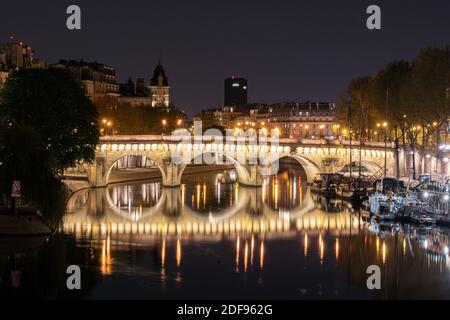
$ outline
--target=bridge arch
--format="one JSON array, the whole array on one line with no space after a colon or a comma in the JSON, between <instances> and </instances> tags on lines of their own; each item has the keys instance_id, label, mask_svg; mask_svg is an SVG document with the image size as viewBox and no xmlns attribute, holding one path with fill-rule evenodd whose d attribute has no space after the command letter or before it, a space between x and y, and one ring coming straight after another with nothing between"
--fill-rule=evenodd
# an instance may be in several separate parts
<instances>
[{"instance_id":1,"label":"bridge arch","mask_svg":"<svg viewBox=\"0 0 450 320\"><path fill-rule=\"evenodd\" d=\"M378 174L384 174L384 166L381 165L373 161L370 161L364 160L360 162L361 167L365 167L367 170L362 171L362 174L366 174L371 176L375 176ZM343 172L350 164L348 161L340 170L340 172ZM358 166L359 162L360 161L352 161L352 163L356 163ZM352 176L355 172L354 170ZM344 171L346 172L348 172L349 171Z\"/></svg>"},{"instance_id":2,"label":"bridge arch","mask_svg":"<svg viewBox=\"0 0 450 320\"><path fill-rule=\"evenodd\" d=\"M161 188L159 198L153 206L144 208L138 215L132 214L130 216L130 211L123 210L121 207L117 206L111 197L108 189L105 189L105 194L107 203L112 212L118 216L125 219L133 221L145 221L152 217L153 215L158 214L162 214L168 217L178 217L182 213L183 205L181 198L181 188Z\"/></svg>"},{"instance_id":3,"label":"bridge arch","mask_svg":"<svg viewBox=\"0 0 450 320\"><path fill-rule=\"evenodd\" d=\"M250 180L250 175L249 171L245 167L245 165L240 164L233 156L221 151L214 151L207 150L197 153L190 158L190 164L199 157L203 157L206 154L215 154L215 158L216 162L219 156L224 157L229 160L234 167L235 167L239 182L245 182ZM182 176L188 164L182 164L179 170L177 180L181 181Z\"/></svg>"},{"instance_id":4,"label":"bridge arch","mask_svg":"<svg viewBox=\"0 0 450 320\"><path fill-rule=\"evenodd\" d=\"M159 170L164 182L166 174L162 160L157 157L158 156L153 156L147 152L132 151L134 152L127 152L121 153L117 155L108 157L105 162L104 167L104 173L102 177L105 186L108 185L109 178L112 171L114 167L120 160L125 158L128 156L140 156L152 161Z\"/></svg>"},{"instance_id":5,"label":"bridge arch","mask_svg":"<svg viewBox=\"0 0 450 320\"><path fill-rule=\"evenodd\" d=\"M206 213L202 213L188 206L183 205L183 215L189 218L197 220L204 220L215 223L221 221L227 220L239 213L246 210L246 209L249 204L251 196L251 192L256 192L256 189L244 188L239 188L238 193L238 197L237 202L234 202L232 206L214 212L214 215L212 212Z\"/></svg>"},{"instance_id":6,"label":"bridge arch","mask_svg":"<svg viewBox=\"0 0 450 320\"><path fill-rule=\"evenodd\" d=\"M308 183L312 183L314 179L315 176L321 171L319 165L307 158L299 155L290 153L291 154L282 154L273 161L272 162L272 169L273 167L273 163L277 161L279 162L281 159L286 158L290 158L295 160L298 162L305 172L307 177L307 181Z\"/></svg>"}]
</instances>

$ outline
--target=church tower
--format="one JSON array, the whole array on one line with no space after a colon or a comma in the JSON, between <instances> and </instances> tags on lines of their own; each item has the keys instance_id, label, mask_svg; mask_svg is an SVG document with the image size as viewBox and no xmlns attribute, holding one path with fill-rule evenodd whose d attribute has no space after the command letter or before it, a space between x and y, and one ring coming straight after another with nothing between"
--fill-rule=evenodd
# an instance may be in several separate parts
<instances>
[{"instance_id":1,"label":"church tower","mask_svg":"<svg viewBox=\"0 0 450 320\"><path fill-rule=\"evenodd\" d=\"M152 101L152 107L158 106L162 106L169 107L170 103L170 97L169 93L170 89L169 83L163 67L160 61L158 61L158 64L155 69L150 85L150 94Z\"/></svg>"}]
</instances>

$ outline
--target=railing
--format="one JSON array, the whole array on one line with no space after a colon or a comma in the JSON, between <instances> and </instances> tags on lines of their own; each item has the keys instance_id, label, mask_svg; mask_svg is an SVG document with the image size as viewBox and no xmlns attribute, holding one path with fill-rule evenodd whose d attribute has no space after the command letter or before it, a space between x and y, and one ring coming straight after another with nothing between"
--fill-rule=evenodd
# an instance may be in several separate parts
<instances>
[{"instance_id":1,"label":"railing","mask_svg":"<svg viewBox=\"0 0 450 320\"><path fill-rule=\"evenodd\" d=\"M103 136L99 139L101 143L130 143L137 142L141 143L146 142L164 142L168 143L173 142L180 142L184 141L193 143L199 141L193 136L153 135L115 135L113 136ZM267 137L262 140L260 136L260 143L265 141L271 144L285 144L302 145L325 146L349 146L350 144L349 140L313 139L280 138L275 138ZM230 138L222 136L201 136L201 142L211 142L215 141L225 143L228 141L237 142L256 143L258 142L258 138L254 136L240 137L234 137ZM371 147L379 149L385 148L384 142L363 142L362 147ZM352 141L352 147L359 147L360 143L359 141ZM396 146L392 143L389 143L385 146L389 149L392 149Z\"/></svg>"},{"instance_id":2,"label":"railing","mask_svg":"<svg viewBox=\"0 0 450 320\"><path fill-rule=\"evenodd\" d=\"M269 137L263 138L258 138L253 136L241 137L235 137L229 138L225 136L200 136L201 140L197 140L194 136L151 135L115 135L113 136L103 136L99 139L101 143L110 143L151 142L189 142L193 143L197 141L206 142L214 142L214 141L226 143L227 141L238 142L260 142L267 141L268 143L297 144L300 142L296 139L284 138L273 138Z\"/></svg>"}]
</instances>

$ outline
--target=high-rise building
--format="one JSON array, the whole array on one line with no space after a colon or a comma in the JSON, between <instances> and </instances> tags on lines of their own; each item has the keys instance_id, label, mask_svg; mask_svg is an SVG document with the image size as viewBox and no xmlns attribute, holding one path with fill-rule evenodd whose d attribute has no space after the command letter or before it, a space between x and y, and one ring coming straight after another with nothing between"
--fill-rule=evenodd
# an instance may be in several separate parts
<instances>
[{"instance_id":1,"label":"high-rise building","mask_svg":"<svg viewBox=\"0 0 450 320\"><path fill-rule=\"evenodd\" d=\"M230 77L230 78L225 79L225 86L224 105L231 107L245 107L247 104L247 80L243 78Z\"/></svg>"},{"instance_id":2,"label":"high-rise building","mask_svg":"<svg viewBox=\"0 0 450 320\"><path fill-rule=\"evenodd\" d=\"M164 69L160 61L159 61L154 71L153 77L152 77L150 85L150 96L152 100L152 107L158 106L162 106L169 107L170 103L170 88L167 77L165 73Z\"/></svg>"}]
</instances>

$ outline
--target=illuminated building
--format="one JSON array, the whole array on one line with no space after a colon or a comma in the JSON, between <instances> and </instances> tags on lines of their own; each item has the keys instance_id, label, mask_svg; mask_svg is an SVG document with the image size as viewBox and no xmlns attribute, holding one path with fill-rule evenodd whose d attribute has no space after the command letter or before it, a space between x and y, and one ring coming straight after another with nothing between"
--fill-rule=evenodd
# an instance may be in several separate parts
<instances>
[{"instance_id":1,"label":"illuminated building","mask_svg":"<svg viewBox=\"0 0 450 320\"><path fill-rule=\"evenodd\" d=\"M269 105L260 105L250 106L247 114L235 119L233 125L244 129L254 128L259 129L265 128L270 129L278 129L280 137L287 138L317 139L324 138L331 138L336 135L335 128L335 104L326 102L306 102L302 103L292 102L287 103L281 103Z\"/></svg>"},{"instance_id":2,"label":"illuminated building","mask_svg":"<svg viewBox=\"0 0 450 320\"><path fill-rule=\"evenodd\" d=\"M154 71L153 78L152 76L150 87L150 96L152 100L152 107L158 106L162 106L169 107L170 101L170 93L169 95L170 87L168 81L168 79L166 75L163 67L159 61Z\"/></svg>"},{"instance_id":3,"label":"illuminated building","mask_svg":"<svg viewBox=\"0 0 450 320\"><path fill-rule=\"evenodd\" d=\"M96 62L90 63L82 61L70 60L61 60L57 63L50 66L54 68L67 70L73 77L82 86L85 91L86 95L92 98L94 97L107 95L114 96L119 96L119 86L116 81L116 74L115 69L110 66Z\"/></svg>"},{"instance_id":4,"label":"illuminated building","mask_svg":"<svg viewBox=\"0 0 450 320\"><path fill-rule=\"evenodd\" d=\"M12 70L24 69L37 68L46 68L47 66L45 61L41 59L37 59L33 57L34 52L31 46L21 41L15 40L14 37L10 37L10 41L7 43L0 44L0 88L4 85L9 75Z\"/></svg>"},{"instance_id":5,"label":"illuminated building","mask_svg":"<svg viewBox=\"0 0 450 320\"><path fill-rule=\"evenodd\" d=\"M20 41L15 40L12 36L9 43L0 44L0 69L2 68L10 70L24 68L31 68L33 59L33 52L31 46L28 45Z\"/></svg>"},{"instance_id":6,"label":"illuminated building","mask_svg":"<svg viewBox=\"0 0 450 320\"><path fill-rule=\"evenodd\" d=\"M130 78L127 83L120 85L120 101L128 103L133 106L170 107L170 86L164 68L159 61L153 73L153 76L150 80L150 85L146 85L145 79L139 77L135 82Z\"/></svg>"}]
</instances>

